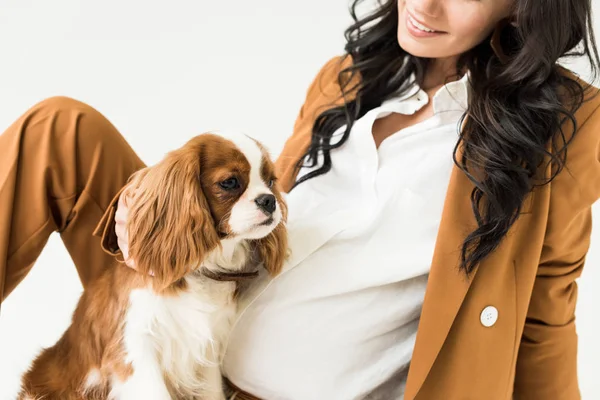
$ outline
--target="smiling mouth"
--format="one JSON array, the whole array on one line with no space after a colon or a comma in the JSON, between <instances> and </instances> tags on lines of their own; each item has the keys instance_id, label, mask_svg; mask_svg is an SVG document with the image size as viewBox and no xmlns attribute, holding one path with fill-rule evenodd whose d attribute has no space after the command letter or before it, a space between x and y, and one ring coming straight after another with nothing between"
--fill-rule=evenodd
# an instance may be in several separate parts
<instances>
[{"instance_id":1,"label":"smiling mouth","mask_svg":"<svg viewBox=\"0 0 600 400\"><path fill-rule=\"evenodd\" d=\"M418 31L429 34L438 34L447 33L442 31L437 31L425 25L419 21L409 12L407 12L407 17L408 21L411 25L414 28Z\"/></svg>"}]
</instances>

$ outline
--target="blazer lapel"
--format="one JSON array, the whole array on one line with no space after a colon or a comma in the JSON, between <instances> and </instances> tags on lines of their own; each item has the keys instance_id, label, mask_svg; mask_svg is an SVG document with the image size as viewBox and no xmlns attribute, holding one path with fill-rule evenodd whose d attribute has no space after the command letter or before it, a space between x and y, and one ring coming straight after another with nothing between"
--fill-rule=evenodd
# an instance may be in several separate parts
<instances>
[{"instance_id":1,"label":"blazer lapel","mask_svg":"<svg viewBox=\"0 0 600 400\"><path fill-rule=\"evenodd\" d=\"M432 262L412 359L409 371L405 395L406 400L412 399L416 396L442 347L474 276L475 270L468 279L459 269L461 246L464 238L471 232L478 227L471 206L470 195L474 185L458 167L454 164L448 186L441 219L433 255ZM462 146L458 147L456 159L460 159L462 152Z\"/></svg>"}]
</instances>

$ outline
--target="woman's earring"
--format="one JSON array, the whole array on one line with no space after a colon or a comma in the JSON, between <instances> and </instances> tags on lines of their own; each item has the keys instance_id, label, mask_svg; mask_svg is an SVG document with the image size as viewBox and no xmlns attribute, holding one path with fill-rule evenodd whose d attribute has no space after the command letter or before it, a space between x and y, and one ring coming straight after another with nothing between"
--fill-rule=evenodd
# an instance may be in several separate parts
<instances>
[{"instance_id":1,"label":"woman's earring","mask_svg":"<svg viewBox=\"0 0 600 400\"><path fill-rule=\"evenodd\" d=\"M502 47L502 42L501 37L502 33L506 27L506 26L510 24L510 20L507 18L500 21L496 26L493 33L490 41L490 45L494 53L502 64L506 64L509 60L509 58L504 51Z\"/></svg>"}]
</instances>

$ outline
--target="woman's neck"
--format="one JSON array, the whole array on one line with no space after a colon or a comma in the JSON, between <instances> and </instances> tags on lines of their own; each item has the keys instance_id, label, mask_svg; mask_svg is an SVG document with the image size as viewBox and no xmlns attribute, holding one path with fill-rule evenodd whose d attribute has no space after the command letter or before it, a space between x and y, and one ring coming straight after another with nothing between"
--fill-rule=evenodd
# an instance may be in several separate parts
<instances>
[{"instance_id":1,"label":"woman's neck","mask_svg":"<svg viewBox=\"0 0 600 400\"><path fill-rule=\"evenodd\" d=\"M448 58L431 60L427 67L427 70L424 77L423 88L426 90L440 87L449 82L460 79L461 74L457 71L457 65L458 57L452 57Z\"/></svg>"}]
</instances>

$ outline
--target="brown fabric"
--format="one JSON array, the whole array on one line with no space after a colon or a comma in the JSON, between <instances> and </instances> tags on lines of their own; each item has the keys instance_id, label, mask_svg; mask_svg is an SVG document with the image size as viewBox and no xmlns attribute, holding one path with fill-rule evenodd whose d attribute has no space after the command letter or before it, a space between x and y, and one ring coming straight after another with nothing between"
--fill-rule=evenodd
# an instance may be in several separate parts
<instances>
[{"instance_id":1,"label":"brown fabric","mask_svg":"<svg viewBox=\"0 0 600 400\"><path fill-rule=\"evenodd\" d=\"M113 125L98 112L89 106L69 98L55 97L44 101L34 106L9 127L0 137L0 300L4 300L27 274L52 233L59 233L76 266L80 278L84 287L106 268L112 268L117 262L115 258L102 250L99 237L92 234L111 201L132 173L144 165ZM109 248L116 249L111 242Z\"/></svg>"},{"instance_id":2,"label":"brown fabric","mask_svg":"<svg viewBox=\"0 0 600 400\"><path fill-rule=\"evenodd\" d=\"M226 378L224 376L224 390L227 400L263 400L255 396L242 390L236 386Z\"/></svg>"},{"instance_id":3,"label":"brown fabric","mask_svg":"<svg viewBox=\"0 0 600 400\"><path fill-rule=\"evenodd\" d=\"M311 130L317 116L324 110L333 106L343 104L343 99L337 83L337 76L341 69L349 65L351 58L334 57L325 64L309 86L305 103L302 106L295 122L292 135L288 138L283 149L275 163L279 181L285 192L289 192L293 185L298 171L296 167L298 161L310 144ZM349 88L359 82L356 78L349 83Z\"/></svg>"}]
</instances>

